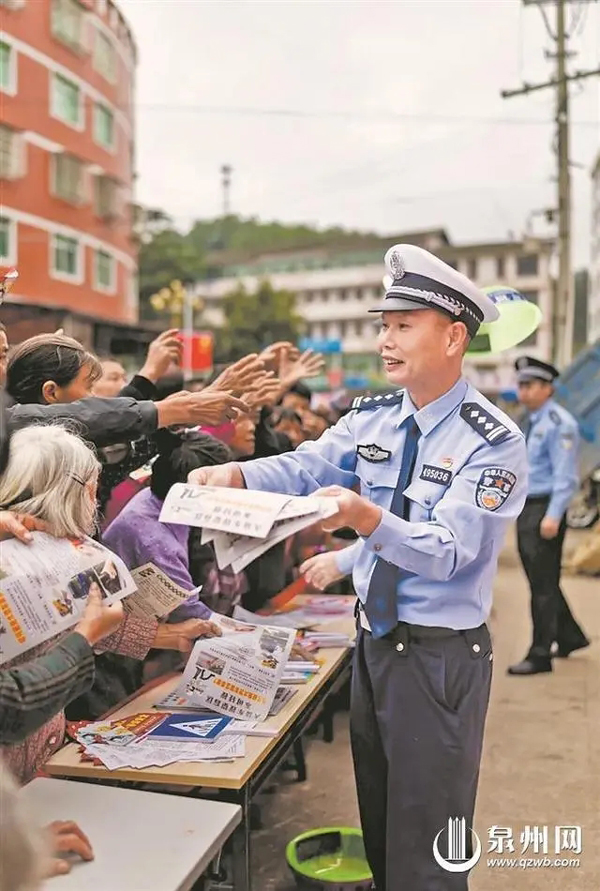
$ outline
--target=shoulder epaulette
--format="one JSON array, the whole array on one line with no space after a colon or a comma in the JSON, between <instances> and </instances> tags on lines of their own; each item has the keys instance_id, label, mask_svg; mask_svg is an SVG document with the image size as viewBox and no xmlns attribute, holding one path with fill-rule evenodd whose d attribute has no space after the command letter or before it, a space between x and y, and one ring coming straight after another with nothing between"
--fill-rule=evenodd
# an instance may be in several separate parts
<instances>
[{"instance_id":1,"label":"shoulder epaulette","mask_svg":"<svg viewBox=\"0 0 600 891\"><path fill-rule=\"evenodd\" d=\"M352 403L352 409L363 410L373 409L385 406L400 405L403 399L403 391L399 391L395 393L383 394L375 396L370 396L356 397Z\"/></svg>"},{"instance_id":2,"label":"shoulder epaulette","mask_svg":"<svg viewBox=\"0 0 600 891\"><path fill-rule=\"evenodd\" d=\"M469 402L462 405L460 413L461 418L491 445L496 445L502 442L509 436L511 432L509 428L498 420L489 412L477 403Z\"/></svg>"},{"instance_id":3,"label":"shoulder epaulette","mask_svg":"<svg viewBox=\"0 0 600 891\"><path fill-rule=\"evenodd\" d=\"M555 409L551 409L549 412L549 417L554 424L557 425L561 425L562 421L562 420L559 414Z\"/></svg>"}]
</instances>

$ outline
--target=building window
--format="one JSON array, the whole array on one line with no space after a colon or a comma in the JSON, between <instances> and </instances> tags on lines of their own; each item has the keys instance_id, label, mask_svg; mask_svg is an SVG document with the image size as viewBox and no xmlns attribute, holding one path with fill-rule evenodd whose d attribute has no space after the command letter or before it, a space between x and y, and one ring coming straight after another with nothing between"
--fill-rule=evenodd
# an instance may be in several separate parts
<instances>
[{"instance_id":1,"label":"building window","mask_svg":"<svg viewBox=\"0 0 600 891\"><path fill-rule=\"evenodd\" d=\"M313 296L312 292L309 291L305 293L304 298L304 302L308 304L312 302Z\"/></svg>"},{"instance_id":2,"label":"building window","mask_svg":"<svg viewBox=\"0 0 600 891\"><path fill-rule=\"evenodd\" d=\"M78 129L83 129L83 111L81 90L77 84L59 74L54 74L52 80L51 105L51 112L53 116Z\"/></svg>"},{"instance_id":3,"label":"building window","mask_svg":"<svg viewBox=\"0 0 600 891\"><path fill-rule=\"evenodd\" d=\"M348 297L348 291L345 289L340 289L338 293L339 293L339 299L341 302L345 301Z\"/></svg>"},{"instance_id":4,"label":"building window","mask_svg":"<svg viewBox=\"0 0 600 891\"><path fill-rule=\"evenodd\" d=\"M53 272L59 276L69 279L80 279L80 248L77 239L57 234L53 235L52 255L53 263Z\"/></svg>"},{"instance_id":5,"label":"building window","mask_svg":"<svg viewBox=\"0 0 600 891\"><path fill-rule=\"evenodd\" d=\"M96 28L94 39L93 62L94 69L104 77L109 83L115 83L117 78L117 58L116 51L111 41L100 29Z\"/></svg>"},{"instance_id":6,"label":"building window","mask_svg":"<svg viewBox=\"0 0 600 891\"><path fill-rule=\"evenodd\" d=\"M348 331L348 326L347 322L343 320L339 322L339 336L344 339L347 335Z\"/></svg>"},{"instance_id":7,"label":"building window","mask_svg":"<svg viewBox=\"0 0 600 891\"><path fill-rule=\"evenodd\" d=\"M0 90L5 93L12 95L16 93L17 89L16 78L16 55L12 46L4 41L0 41Z\"/></svg>"},{"instance_id":8,"label":"building window","mask_svg":"<svg viewBox=\"0 0 600 891\"><path fill-rule=\"evenodd\" d=\"M139 282L137 272L132 272L129 278L129 283L127 291L127 307L134 313L138 310L139 304Z\"/></svg>"},{"instance_id":9,"label":"building window","mask_svg":"<svg viewBox=\"0 0 600 891\"><path fill-rule=\"evenodd\" d=\"M497 256L496 259L496 275L498 279L504 278L505 274L505 256Z\"/></svg>"},{"instance_id":10,"label":"building window","mask_svg":"<svg viewBox=\"0 0 600 891\"><path fill-rule=\"evenodd\" d=\"M0 257L4 263L11 265L16 263L16 246L14 234L14 224L8 217L0 216Z\"/></svg>"},{"instance_id":11,"label":"building window","mask_svg":"<svg viewBox=\"0 0 600 891\"><path fill-rule=\"evenodd\" d=\"M477 277L477 272L478 266L476 258L469 258L467 261L467 277L474 281Z\"/></svg>"},{"instance_id":12,"label":"building window","mask_svg":"<svg viewBox=\"0 0 600 891\"><path fill-rule=\"evenodd\" d=\"M52 0L51 15L51 28L53 36L73 49L79 52L82 48L83 9L78 0Z\"/></svg>"},{"instance_id":13,"label":"building window","mask_svg":"<svg viewBox=\"0 0 600 891\"><path fill-rule=\"evenodd\" d=\"M0 179L14 180L18 178L24 174L24 163L25 159L24 144L22 136L11 128L0 124Z\"/></svg>"},{"instance_id":14,"label":"building window","mask_svg":"<svg viewBox=\"0 0 600 891\"><path fill-rule=\"evenodd\" d=\"M94 197L95 211L98 216L106 219L110 219L117 216L117 207L118 185L112 178L105 176L97 176L95 179Z\"/></svg>"},{"instance_id":15,"label":"building window","mask_svg":"<svg viewBox=\"0 0 600 891\"><path fill-rule=\"evenodd\" d=\"M55 196L75 204L81 204L84 199L84 165L79 159L67 154L62 153L54 155L54 175L53 192Z\"/></svg>"},{"instance_id":16,"label":"building window","mask_svg":"<svg viewBox=\"0 0 600 891\"><path fill-rule=\"evenodd\" d=\"M109 109L100 104L96 104L94 108L94 139L96 143L108 149L112 149L114 144L114 115Z\"/></svg>"},{"instance_id":17,"label":"building window","mask_svg":"<svg viewBox=\"0 0 600 891\"><path fill-rule=\"evenodd\" d=\"M107 252L102 250L97 250L95 257L95 280L96 288L103 291L114 292L115 288L115 262L113 256Z\"/></svg>"},{"instance_id":18,"label":"building window","mask_svg":"<svg viewBox=\"0 0 600 891\"><path fill-rule=\"evenodd\" d=\"M520 276L534 276L538 274L538 254L525 254L517 257L517 274Z\"/></svg>"},{"instance_id":19,"label":"building window","mask_svg":"<svg viewBox=\"0 0 600 891\"><path fill-rule=\"evenodd\" d=\"M328 302L329 298L329 292L325 290L322 293L321 298L321 302L325 303Z\"/></svg>"},{"instance_id":20,"label":"building window","mask_svg":"<svg viewBox=\"0 0 600 891\"><path fill-rule=\"evenodd\" d=\"M357 288L355 294L357 300L361 300L366 296L368 296L368 293L369 289L367 288Z\"/></svg>"}]
</instances>

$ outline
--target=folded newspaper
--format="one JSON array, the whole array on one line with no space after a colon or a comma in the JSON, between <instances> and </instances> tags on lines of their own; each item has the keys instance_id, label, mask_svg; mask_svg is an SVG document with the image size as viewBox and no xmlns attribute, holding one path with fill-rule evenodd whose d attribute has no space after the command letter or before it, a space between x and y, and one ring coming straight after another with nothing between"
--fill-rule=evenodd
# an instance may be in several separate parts
<instances>
[{"instance_id":1,"label":"folded newspaper","mask_svg":"<svg viewBox=\"0 0 600 891\"><path fill-rule=\"evenodd\" d=\"M221 628L222 636L198 640L186 665L180 683L174 692L176 697L181 697L189 705L199 709L208 708L217 713L248 721L261 721L267 718L286 666L296 635L296 629L241 622L212 612L210 619Z\"/></svg>"},{"instance_id":2,"label":"folded newspaper","mask_svg":"<svg viewBox=\"0 0 600 891\"><path fill-rule=\"evenodd\" d=\"M202 543L212 542L219 568L232 567L233 571L239 572L277 543L336 512L338 507L335 499L310 496L297 496L242 489L176 484L170 490L164 502L160 517L162 522L202 528Z\"/></svg>"},{"instance_id":3,"label":"folded newspaper","mask_svg":"<svg viewBox=\"0 0 600 891\"><path fill-rule=\"evenodd\" d=\"M2 540L0 547L0 665L38 645L62 634L79 622L91 590L97 590L108 604L127 598L123 609L137 617L153 619L165 617L193 593L177 586L151 563L130 572L118 556L91 538L73 540L57 539L44 533L35 532L31 544L24 544L15 539Z\"/></svg>"}]
</instances>

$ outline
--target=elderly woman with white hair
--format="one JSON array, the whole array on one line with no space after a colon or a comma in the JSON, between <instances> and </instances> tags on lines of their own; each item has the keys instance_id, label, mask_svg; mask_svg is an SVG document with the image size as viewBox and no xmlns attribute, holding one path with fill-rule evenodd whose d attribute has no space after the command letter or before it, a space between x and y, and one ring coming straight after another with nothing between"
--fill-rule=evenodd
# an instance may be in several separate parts
<instances>
[{"instance_id":1,"label":"elderly woman with white hair","mask_svg":"<svg viewBox=\"0 0 600 891\"><path fill-rule=\"evenodd\" d=\"M78 538L93 533L96 526L96 494L100 465L91 449L78 437L61 426L33 426L17 431L11 439L8 466L0 481L0 509L28 515L45 522L47 531L54 536ZM114 633L103 639L96 647L143 660L151 648L171 649L188 652L197 637L219 633L212 623L201 619L192 619L176 624L160 624L154 621L127 616ZM32 735L18 745L6 746L3 750L4 758L20 782L26 782L63 742L65 726L62 710ZM56 638L17 658L7 665L24 664L56 644ZM0 712L0 740L2 736L2 716Z\"/></svg>"}]
</instances>

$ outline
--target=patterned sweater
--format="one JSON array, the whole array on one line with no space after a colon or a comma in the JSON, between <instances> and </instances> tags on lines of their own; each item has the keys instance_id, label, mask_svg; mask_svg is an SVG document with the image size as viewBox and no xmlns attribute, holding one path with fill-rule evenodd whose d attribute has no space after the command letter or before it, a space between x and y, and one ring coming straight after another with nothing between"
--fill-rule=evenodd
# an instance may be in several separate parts
<instances>
[{"instance_id":1,"label":"patterned sweater","mask_svg":"<svg viewBox=\"0 0 600 891\"><path fill-rule=\"evenodd\" d=\"M63 709L67 703L89 689L94 678L93 653L86 640L75 632L48 641L9 662L0 672L0 688L3 694L0 704L0 743L15 742L17 744L3 746L2 753L5 761L21 783L27 783L49 758L63 743L65 731L65 719ZM118 629L99 643L96 650L110 651L144 660L156 635L157 623L128 616L121 624ZM16 692L15 684L22 684L21 707ZM29 727L38 728L24 739L30 721ZM53 716L40 726L40 719L48 716L54 712ZM5 696L11 711L5 712ZM17 716L22 711L22 725Z\"/></svg>"}]
</instances>

